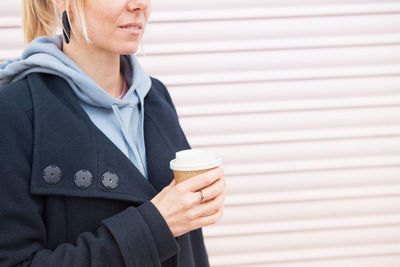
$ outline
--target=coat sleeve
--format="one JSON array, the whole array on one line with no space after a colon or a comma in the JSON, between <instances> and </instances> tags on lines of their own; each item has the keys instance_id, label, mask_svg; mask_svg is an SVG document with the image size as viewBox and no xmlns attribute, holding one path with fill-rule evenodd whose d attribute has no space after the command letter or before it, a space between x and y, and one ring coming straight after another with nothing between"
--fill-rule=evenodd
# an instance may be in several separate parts
<instances>
[{"instance_id":1,"label":"coat sleeve","mask_svg":"<svg viewBox=\"0 0 400 267\"><path fill-rule=\"evenodd\" d=\"M137 266L141 267L152 266L161 266L161 262L175 255L180 251L178 245L162 216L151 202L144 203L138 207L131 207L103 221L95 232L82 232L73 243L62 243L53 250L46 249L46 226L42 218L44 206L42 197L30 194L30 185L33 131L29 111L20 107L15 101L9 101L0 91L0 266L60 267L67 266L83 267L92 266L100 267L104 266Z\"/></svg>"}]
</instances>

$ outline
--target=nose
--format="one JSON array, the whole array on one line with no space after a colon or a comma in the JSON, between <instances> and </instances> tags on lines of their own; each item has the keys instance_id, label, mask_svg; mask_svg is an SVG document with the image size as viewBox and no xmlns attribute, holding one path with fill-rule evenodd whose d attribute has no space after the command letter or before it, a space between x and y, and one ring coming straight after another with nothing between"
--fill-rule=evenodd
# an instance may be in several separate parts
<instances>
[{"instance_id":1,"label":"nose","mask_svg":"<svg viewBox=\"0 0 400 267\"><path fill-rule=\"evenodd\" d=\"M128 3L128 10L131 11L141 10L143 11L147 9L149 5L150 0L130 0Z\"/></svg>"}]
</instances>

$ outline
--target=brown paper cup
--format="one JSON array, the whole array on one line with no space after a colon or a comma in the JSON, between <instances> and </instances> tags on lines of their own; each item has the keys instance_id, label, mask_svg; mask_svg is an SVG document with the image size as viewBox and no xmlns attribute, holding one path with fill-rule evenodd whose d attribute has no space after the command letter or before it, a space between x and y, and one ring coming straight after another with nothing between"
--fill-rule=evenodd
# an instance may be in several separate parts
<instances>
[{"instance_id":1,"label":"brown paper cup","mask_svg":"<svg viewBox=\"0 0 400 267\"><path fill-rule=\"evenodd\" d=\"M174 176L174 178L176 182L176 184L180 183L188 179L198 175L209 171L215 169L219 167L215 167L213 168L201 170L191 171L179 171L173 170Z\"/></svg>"},{"instance_id":2,"label":"brown paper cup","mask_svg":"<svg viewBox=\"0 0 400 267\"><path fill-rule=\"evenodd\" d=\"M177 184L182 182L193 177L204 173L217 168L222 165L222 160L216 155L212 152L204 150L198 149L189 149L176 152L175 159L170 161L170 168L174 174L174 178Z\"/></svg>"}]
</instances>

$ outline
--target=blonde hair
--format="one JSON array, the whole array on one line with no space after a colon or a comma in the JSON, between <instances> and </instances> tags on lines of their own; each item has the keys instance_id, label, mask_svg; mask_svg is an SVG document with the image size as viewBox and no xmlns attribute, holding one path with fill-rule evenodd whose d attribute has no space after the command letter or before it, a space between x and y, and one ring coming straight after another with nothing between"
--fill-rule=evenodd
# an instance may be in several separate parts
<instances>
[{"instance_id":1,"label":"blonde hair","mask_svg":"<svg viewBox=\"0 0 400 267\"><path fill-rule=\"evenodd\" d=\"M52 0L23 0L22 8L23 10L23 24L25 40L28 43L40 36L54 36L57 32L58 28L64 30L62 25L61 18L62 14L54 4ZM84 0L65 0L65 7L71 7L66 10L69 18L72 10L74 17L74 22L78 29L71 28L71 32L80 32L88 43L90 43L88 36L84 14Z\"/></svg>"}]
</instances>

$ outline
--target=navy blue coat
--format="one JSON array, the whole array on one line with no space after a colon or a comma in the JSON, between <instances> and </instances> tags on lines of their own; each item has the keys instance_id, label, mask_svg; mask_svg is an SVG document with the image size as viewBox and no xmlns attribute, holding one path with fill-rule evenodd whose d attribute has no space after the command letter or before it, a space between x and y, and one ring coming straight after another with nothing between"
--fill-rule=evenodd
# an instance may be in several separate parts
<instances>
[{"instance_id":1,"label":"navy blue coat","mask_svg":"<svg viewBox=\"0 0 400 267\"><path fill-rule=\"evenodd\" d=\"M174 106L164 85L152 77L152 86L144 101L145 109L144 129L149 180L145 179L130 161L92 122L80 105L68 84L60 77L35 73L0 90L0 266L38 266L75 267L84 266L103 267L134 266L138 267L157 266L205 267L209 265L201 229L174 238L162 216L150 201L157 193L171 182L173 175L169 168L169 161L174 158L175 152L190 147L180 126ZM76 174L85 169L92 174L92 181L86 181L85 186L77 187ZM103 186L102 176L111 174L113 187ZM54 173L49 174L49 167Z\"/></svg>"}]
</instances>

